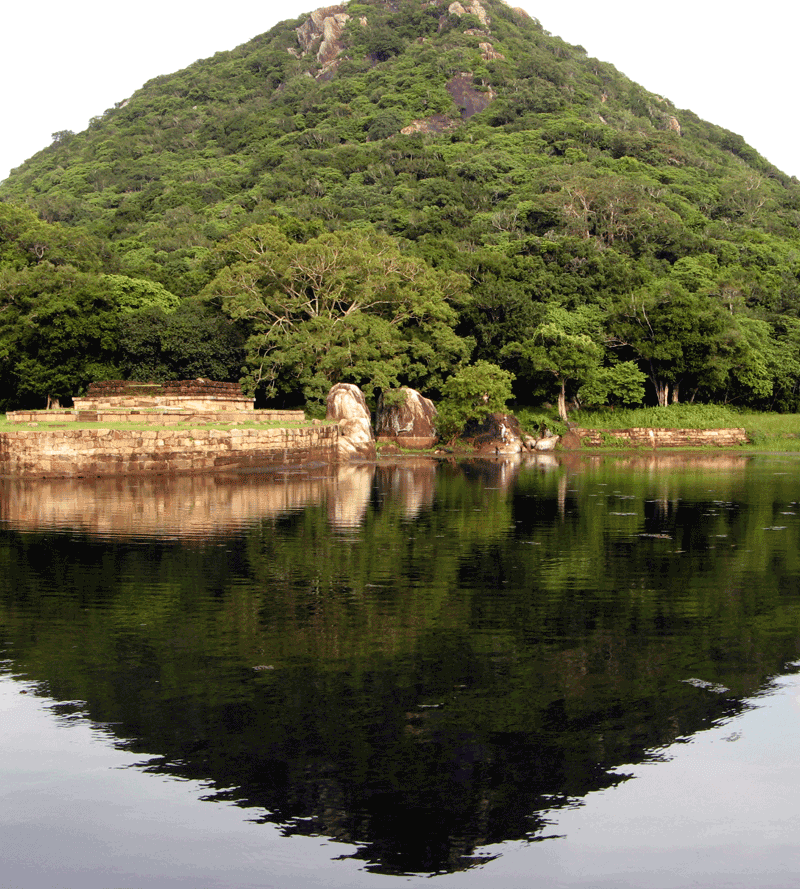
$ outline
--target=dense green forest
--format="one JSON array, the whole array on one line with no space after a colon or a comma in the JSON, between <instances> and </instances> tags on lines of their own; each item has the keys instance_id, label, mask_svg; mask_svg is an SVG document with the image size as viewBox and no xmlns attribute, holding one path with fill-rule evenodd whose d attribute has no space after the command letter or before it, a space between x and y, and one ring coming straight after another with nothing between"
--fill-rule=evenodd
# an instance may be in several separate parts
<instances>
[{"instance_id":1,"label":"dense green forest","mask_svg":"<svg viewBox=\"0 0 800 889\"><path fill-rule=\"evenodd\" d=\"M405 383L436 399L449 378L480 361L512 374L518 403L574 400L583 405L710 401L780 411L800 408L800 182L783 174L735 134L672 105L498 0L449 4L444 0L363 0L283 22L248 43L155 80L96 118L83 133L62 132L0 185L0 406L40 405L81 392L92 379L206 376L243 382L247 390L274 404L315 404L336 380L359 383L370 398Z\"/></svg>"}]
</instances>

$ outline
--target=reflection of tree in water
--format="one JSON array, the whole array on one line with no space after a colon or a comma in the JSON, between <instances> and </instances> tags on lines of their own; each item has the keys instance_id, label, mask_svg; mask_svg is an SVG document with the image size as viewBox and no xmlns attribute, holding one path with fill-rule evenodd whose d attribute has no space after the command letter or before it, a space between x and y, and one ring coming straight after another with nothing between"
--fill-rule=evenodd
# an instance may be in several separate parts
<instances>
[{"instance_id":1,"label":"reflection of tree in water","mask_svg":"<svg viewBox=\"0 0 800 889\"><path fill-rule=\"evenodd\" d=\"M288 834L321 835L358 846L354 856L383 873L440 873L481 863L481 849L499 842L547 837L549 812L625 779L614 770L738 711L739 702L797 654L798 608L780 573L793 541L774 537L753 555L746 587L726 562L710 562L710 544L720 532L743 544L746 530L764 525L778 494L760 491L757 505L727 510L675 488L665 493L677 508L661 511L646 487L636 490L637 516L617 516L617 478L531 473L507 488L492 461L443 468L430 492L428 470L419 467L425 494L408 500L410 468L378 468L362 518L345 543L331 523L328 502L270 519L220 547L151 542L145 547L64 535L7 535L2 542L1 615L17 668L43 680L55 699L87 701L87 714L144 757L146 770L210 783L208 800L231 800ZM652 527L673 538L684 525L694 527L690 551L677 560L672 540L648 536ZM684 682L697 672L734 690L725 696ZM601 498L593 481L610 482Z\"/></svg>"}]
</instances>

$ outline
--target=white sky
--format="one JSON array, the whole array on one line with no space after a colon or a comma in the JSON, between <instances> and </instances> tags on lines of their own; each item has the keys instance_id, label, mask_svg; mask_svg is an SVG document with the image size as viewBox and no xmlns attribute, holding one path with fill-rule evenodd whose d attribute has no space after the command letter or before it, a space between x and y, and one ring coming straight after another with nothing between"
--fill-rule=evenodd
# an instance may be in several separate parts
<instances>
[{"instance_id":1,"label":"white sky","mask_svg":"<svg viewBox=\"0 0 800 889\"><path fill-rule=\"evenodd\" d=\"M268 29L278 21L296 17L332 0L232 0L205 8L186 0L140 0L135 4L110 3L106 0L40 0L36 4L8 3L0 14L3 43L0 53L0 178L50 142L53 131L85 129L89 121L157 75L170 73L219 51L231 49ZM640 0L617 0L611 5L592 0L510 0L540 20L545 30L585 47L590 55L611 63L636 82L709 120L740 134L766 158L786 172L800 177L800 119L790 92L796 77L796 43L800 25L800 4L778 0L746 3L741 0L672 0L664 5Z\"/></svg>"}]
</instances>

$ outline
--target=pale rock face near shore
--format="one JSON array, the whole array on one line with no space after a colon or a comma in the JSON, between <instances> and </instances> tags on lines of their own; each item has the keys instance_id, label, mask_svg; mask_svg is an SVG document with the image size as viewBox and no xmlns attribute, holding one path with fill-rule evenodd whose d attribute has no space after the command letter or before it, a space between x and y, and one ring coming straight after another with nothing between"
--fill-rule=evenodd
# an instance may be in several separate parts
<instances>
[{"instance_id":1,"label":"pale rock face near shore","mask_svg":"<svg viewBox=\"0 0 800 889\"><path fill-rule=\"evenodd\" d=\"M376 458L376 446L372 429L370 412L363 394L355 384L340 383L333 386L329 392L326 401L326 419L338 421L339 428L338 454L340 459L351 459L358 458L371 460Z\"/></svg>"},{"instance_id":2,"label":"pale rock face near shore","mask_svg":"<svg viewBox=\"0 0 800 889\"><path fill-rule=\"evenodd\" d=\"M337 383L330 389L326 399L326 419L339 421L345 419L361 418L370 421L371 417L364 395L356 385L347 383Z\"/></svg>"},{"instance_id":3,"label":"pale rock face near shore","mask_svg":"<svg viewBox=\"0 0 800 889\"><path fill-rule=\"evenodd\" d=\"M348 459L359 458L371 460L376 458L376 446L371 427L370 421L362 418L340 419L339 424L338 454L340 459Z\"/></svg>"}]
</instances>

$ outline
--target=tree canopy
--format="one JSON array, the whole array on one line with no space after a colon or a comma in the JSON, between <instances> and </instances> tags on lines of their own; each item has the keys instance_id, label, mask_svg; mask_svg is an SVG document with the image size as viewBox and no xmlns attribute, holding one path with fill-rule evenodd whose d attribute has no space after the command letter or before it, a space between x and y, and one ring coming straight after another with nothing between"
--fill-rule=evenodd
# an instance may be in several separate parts
<instances>
[{"instance_id":1,"label":"tree canopy","mask_svg":"<svg viewBox=\"0 0 800 889\"><path fill-rule=\"evenodd\" d=\"M440 386L444 377L469 357L472 344L453 333L458 314L450 303L462 300L468 284L458 273L437 271L418 259L404 255L397 243L386 234L367 229L323 234L304 243L293 242L275 226L266 224L247 228L222 243L219 254L226 263L208 287L207 294L220 300L224 310L248 329L246 383L252 392L263 386L269 394L301 390L306 402L322 402L334 382L355 382L369 395L407 383L426 389Z\"/></svg>"}]
</instances>

